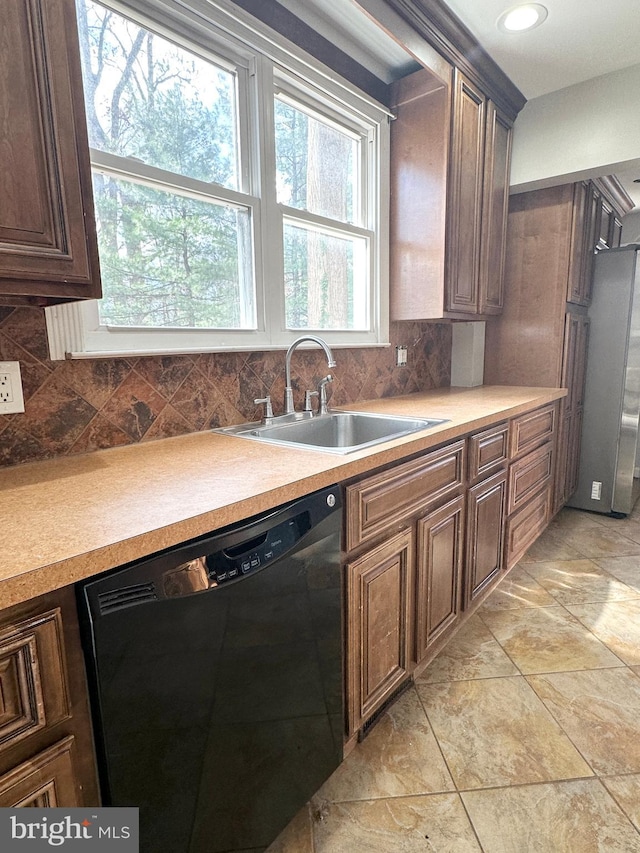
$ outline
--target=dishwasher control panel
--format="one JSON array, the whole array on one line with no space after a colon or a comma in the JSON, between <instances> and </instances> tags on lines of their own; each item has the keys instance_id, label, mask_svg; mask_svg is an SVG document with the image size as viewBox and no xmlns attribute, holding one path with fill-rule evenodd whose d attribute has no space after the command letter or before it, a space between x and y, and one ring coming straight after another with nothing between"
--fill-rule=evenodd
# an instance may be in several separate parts
<instances>
[{"instance_id":1,"label":"dishwasher control panel","mask_svg":"<svg viewBox=\"0 0 640 853\"><path fill-rule=\"evenodd\" d=\"M205 562L210 579L219 584L234 580L262 568L285 554L295 546L311 527L309 512L303 512L293 518L279 524L257 537L207 556Z\"/></svg>"}]
</instances>

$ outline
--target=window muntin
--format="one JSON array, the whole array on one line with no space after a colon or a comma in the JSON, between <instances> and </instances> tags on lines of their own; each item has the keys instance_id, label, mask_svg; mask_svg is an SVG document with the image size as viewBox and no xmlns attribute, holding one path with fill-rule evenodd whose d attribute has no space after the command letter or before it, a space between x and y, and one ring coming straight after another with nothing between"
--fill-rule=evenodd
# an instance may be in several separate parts
<instances>
[{"instance_id":1,"label":"window muntin","mask_svg":"<svg viewBox=\"0 0 640 853\"><path fill-rule=\"evenodd\" d=\"M92 149L92 162L95 172L233 208L241 221L246 211L251 234L238 239L238 269L250 270L245 260L249 241L253 247L252 283L237 282L247 325L237 329L120 326L106 325L98 315L99 300L56 306L45 311L52 359L104 355L284 348L297 336L296 326L307 321L286 307L284 272L285 229L296 227L299 245L309 242L302 232L323 228L334 241L351 241L355 268L367 268L351 298L349 329L331 328L317 330L333 346L377 345L388 341L387 245L388 233L388 111L227 0L182 0L179 6L171 0L156 0L152 9L145 0L100 0L93 4L120 13L212 64L235 75L237 104L238 190L181 175L135 158ZM274 114L274 96L293 104L296 109L333 127L356 141L352 217L356 225L285 205L277 201ZM366 263L360 263L360 246L367 247ZM80 5L94 0L76 0Z\"/></svg>"}]
</instances>

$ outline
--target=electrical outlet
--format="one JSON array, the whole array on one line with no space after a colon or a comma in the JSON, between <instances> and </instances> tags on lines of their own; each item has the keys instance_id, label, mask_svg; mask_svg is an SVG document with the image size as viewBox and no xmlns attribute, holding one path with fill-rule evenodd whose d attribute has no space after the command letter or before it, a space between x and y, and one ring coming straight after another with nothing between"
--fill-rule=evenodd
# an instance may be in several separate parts
<instances>
[{"instance_id":1,"label":"electrical outlet","mask_svg":"<svg viewBox=\"0 0 640 853\"><path fill-rule=\"evenodd\" d=\"M19 362L0 362L0 414L7 414L21 412L25 411Z\"/></svg>"},{"instance_id":2,"label":"electrical outlet","mask_svg":"<svg viewBox=\"0 0 640 853\"><path fill-rule=\"evenodd\" d=\"M397 345L396 348L396 366L403 367L407 366L407 347L404 345Z\"/></svg>"}]
</instances>

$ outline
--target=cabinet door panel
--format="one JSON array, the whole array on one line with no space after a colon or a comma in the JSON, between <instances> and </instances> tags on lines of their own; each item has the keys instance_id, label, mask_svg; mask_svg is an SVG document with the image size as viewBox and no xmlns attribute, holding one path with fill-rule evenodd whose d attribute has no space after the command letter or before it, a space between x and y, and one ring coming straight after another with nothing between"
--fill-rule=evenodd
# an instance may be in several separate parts
<instances>
[{"instance_id":1,"label":"cabinet door panel","mask_svg":"<svg viewBox=\"0 0 640 853\"><path fill-rule=\"evenodd\" d=\"M10 294L93 298L100 294L88 148L82 94L74 0L3 0L0 9L0 112L6 118L9 129L2 137L2 167L0 177L0 294Z\"/></svg>"},{"instance_id":2,"label":"cabinet door panel","mask_svg":"<svg viewBox=\"0 0 640 853\"><path fill-rule=\"evenodd\" d=\"M462 495L418 521L416 589L416 647L415 656L417 663L424 657L430 645L453 627L459 618L460 606L464 526L464 497Z\"/></svg>"},{"instance_id":3,"label":"cabinet door panel","mask_svg":"<svg viewBox=\"0 0 640 853\"><path fill-rule=\"evenodd\" d=\"M514 459L530 451L540 445L553 439L557 414L556 403L551 404L516 418L511 422L510 435L510 458Z\"/></svg>"},{"instance_id":4,"label":"cabinet door panel","mask_svg":"<svg viewBox=\"0 0 640 853\"><path fill-rule=\"evenodd\" d=\"M52 807L78 808L82 803L78 801L76 780L72 755L74 744L74 736L69 736L0 777L0 808L27 807L45 808Z\"/></svg>"},{"instance_id":5,"label":"cabinet door panel","mask_svg":"<svg viewBox=\"0 0 640 853\"><path fill-rule=\"evenodd\" d=\"M508 442L509 428L508 424L502 424L479 433L473 434L469 440L469 480L473 482L481 476L486 476L494 469L506 463L508 456Z\"/></svg>"},{"instance_id":6,"label":"cabinet door panel","mask_svg":"<svg viewBox=\"0 0 640 853\"><path fill-rule=\"evenodd\" d=\"M63 634L60 611L56 609L26 620L0 628L0 754L13 747L19 742L41 730L52 727L70 715L70 711L63 655Z\"/></svg>"},{"instance_id":7,"label":"cabinet door panel","mask_svg":"<svg viewBox=\"0 0 640 853\"><path fill-rule=\"evenodd\" d=\"M507 472L503 471L469 489L468 494L465 595L466 603L470 603L499 577L503 564L503 547L506 500Z\"/></svg>"},{"instance_id":8,"label":"cabinet door panel","mask_svg":"<svg viewBox=\"0 0 640 853\"><path fill-rule=\"evenodd\" d=\"M413 585L413 544L411 531L404 531L347 566L347 680L349 727L351 733L357 731L363 724L394 692L410 676L411 658L411 619L410 602Z\"/></svg>"},{"instance_id":9,"label":"cabinet door panel","mask_svg":"<svg viewBox=\"0 0 640 853\"><path fill-rule=\"evenodd\" d=\"M483 198L479 296L479 313L484 314L498 314L502 312L504 297L504 274L509 191L510 156L512 130L510 124L500 116L492 102L487 101L487 125L485 151L484 189Z\"/></svg>"},{"instance_id":10,"label":"cabinet door panel","mask_svg":"<svg viewBox=\"0 0 640 853\"><path fill-rule=\"evenodd\" d=\"M551 480L553 472L553 442L549 442L510 465L509 475L508 515L522 506L538 491Z\"/></svg>"},{"instance_id":11,"label":"cabinet door panel","mask_svg":"<svg viewBox=\"0 0 640 853\"><path fill-rule=\"evenodd\" d=\"M506 542L506 569L511 569L524 554L529 547L543 531L548 523L551 497L550 487L547 487L529 502L510 517L507 523Z\"/></svg>"},{"instance_id":12,"label":"cabinet door panel","mask_svg":"<svg viewBox=\"0 0 640 853\"><path fill-rule=\"evenodd\" d=\"M486 98L457 70L455 76L455 95L453 145L453 158L451 172L451 199L447 238L447 309L452 312L476 314L478 310L479 257L484 163L484 143Z\"/></svg>"},{"instance_id":13,"label":"cabinet door panel","mask_svg":"<svg viewBox=\"0 0 640 853\"><path fill-rule=\"evenodd\" d=\"M365 542L392 530L396 524L403 525L406 518L428 508L464 484L465 442L459 441L415 459L398 465L393 469L368 477L346 489L346 549L350 551Z\"/></svg>"}]
</instances>

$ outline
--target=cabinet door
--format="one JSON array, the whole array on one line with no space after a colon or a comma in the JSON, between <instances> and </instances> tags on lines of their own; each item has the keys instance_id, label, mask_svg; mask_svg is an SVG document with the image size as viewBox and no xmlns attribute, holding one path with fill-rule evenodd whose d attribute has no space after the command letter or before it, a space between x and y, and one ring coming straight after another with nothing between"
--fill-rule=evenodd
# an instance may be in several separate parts
<instances>
[{"instance_id":1,"label":"cabinet door","mask_svg":"<svg viewBox=\"0 0 640 853\"><path fill-rule=\"evenodd\" d=\"M467 605L471 603L499 577L503 564L503 551L507 474L505 470L489 478L468 490L465 600Z\"/></svg>"},{"instance_id":2,"label":"cabinet door","mask_svg":"<svg viewBox=\"0 0 640 853\"><path fill-rule=\"evenodd\" d=\"M484 169L479 296L479 313L484 314L498 314L502 312L504 290L503 285L506 248L506 235L508 211L510 159L512 128L510 123L500 115L492 102L488 101L487 106Z\"/></svg>"},{"instance_id":3,"label":"cabinet door","mask_svg":"<svg viewBox=\"0 0 640 853\"><path fill-rule=\"evenodd\" d=\"M570 251L570 261L567 292L567 302L587 306L591 300L591 290L595 252L599 237L602 207L601 197L592 184L577 182L574 186L574 196Z\"/></svg>"},{"instance_id":4,"label":"cabinet door","mask_svg":"<svg viewBox=\"0 0 640 853\"><path fill-rule=\"evenodd\" d=\"M589 318L585 315L579 315L568 312L566 316L562 384L569 392L564 405L564 418L563 431L558 450L559 459L556 469L557 486L554 510L558 510L576 489L578 480L581 440L582 412L588 348Z\"/></svg>"},{"instance_id":5,"label":"cabinet door","mask_svg":"<svg viewBox=\"0 0 640 853\"><path fill-rule=\"evenodd\" d=\"M395 692L410 677L411 663L411 592L413 588L414 557L411 531L404 531L347 566L347 701L350 733L357 731Z\"/></svg>"},{"instance_id":6,"label":"cabinet door","mask_svg":"<svg viewBox=\"0 0 640 853\"><path fill-rule=\"evenodd\" d=\"M71 298L94 298L100 296L96 238L74 1L70 0L4 0L0 6L0 112L6 125L2 138L2 166L0 173L0 295L6 302L10 296L35 298L40 305Z\"/></svg>"},{"instance_id":7,"label":"cabinet door","mask_svg":"<svg viewBox=\"0 0 640 853\"><path fill-rule=\"evenodd\" d=\"M454 85L454 116L450 178L451 190L447 234L446 270L447 286L447 310L454 313L476 314L478 310L478 302L480 247L484 161L486 97L456 69Z\"/></svg>"},{"instance_id":8,"label":"cabinet door","mask_svg":"<svg viewBox=\"0 0 640 853\"><path fill-rule=\"evenodd\" d=\"M601 196L590 183L588 192L586 225L584 234L585 238L583 267L581 282L580 304L588 306L591 302L595 255L600 234L600 226L603 209Z\"/></svg>"},{"instance_id":9,"label":"cabinet door","mask_svg":"<svg viewBox=\"0 0 640 853\"><path fill-rule=\"evenodd\" d=\"M416 661L420 662L433 642L447 634L458 621L461 603L461 584L463 553L464 519L464 496L461 495L419 521L417 529L416 608Z\"/></svg>"},{"instance_id":10,"label":"cabinet door","mask_svg":"<svg viewBox=\"0 0 640 853\"><path fill-rule=\"evenodd\" d=\"M72 756L74 745L74 736L69 736L0 777L0 808L27 807L43 808L56 807L68 808L82 806L77 794L77 783Z\"/></svg>"},{"instance_id":11,"label":"cabinet door","mask_svg":"<svg viewBox=\"0 0 640 853\"><path fill-rule=\"evenodd\" d=\"M620 220L615 215L612 224L612 232L610 238L611 247L615 248L619 247L621 243L622 231L622 224Z\"/></svg>"}]
</instances>

